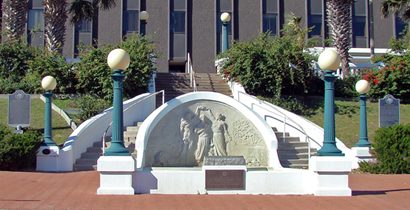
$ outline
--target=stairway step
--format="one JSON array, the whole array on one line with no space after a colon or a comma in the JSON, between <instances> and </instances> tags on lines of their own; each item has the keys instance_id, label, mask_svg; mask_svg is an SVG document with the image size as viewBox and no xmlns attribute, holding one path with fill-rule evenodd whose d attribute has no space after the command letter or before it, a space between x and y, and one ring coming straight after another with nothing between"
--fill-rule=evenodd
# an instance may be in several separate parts
<instances>
[{"instance_id":1,"label":"stairway step","mask_svg":"<svg viewBox=\"0 0 410 210\"><path fill-rule=\"evenodd\" d=\"M278 138L283 138L283 136L287 137L291 136L289 134L289 132L287 132L283 133L285 132L280 132L276 131L275 134L277 137Z\"/></svg>"},{"instance_id":2,"label":"stairway step","mask_svg":"<svg viewBox=\"0 0 410 210\"><path fill-rule=\"evenodd\" d=\"M127 132L137 131L138 133L139 127L137 126L127 126L126 129Z\"/></svg>"},{"instance_id":3,"label":"stairway step","mask_svg":"<svg viewBox=\"0 0 410 210\"><path fill-rule=\"evenodd\" d=\"M97 165L93 165L81 164L75 164L73 168L74 168L74 171L88 171L97 170Z\"/></svg>"},{"instance_id":4,"label":"stairway step","mask_svg":"<svg viewBox=\"0 0 410 210\"><path fill-rule=\"evenodd\" d=\"M306 142L283 142L279 141L278 147L280 148L281 147L304 147L308 148L308 143Z\"/></svg>"},{"instance_id":5,"label":"stairway step","mask_svg":"<svg viewBox=\"0 0 410 210\"><path fill-rule=\"evenodd\" d=\"M288 168L303 169L308 169L309 165L308 167L308 164L281 164L283 167Z\"/></svg>"},{"instance_id":6,"label":"stairway step","mask_svg":"<svg viewBox=\"0 0 410 210\"><path fill-rule=\"evenodd\" d=\"M97 152L102 152L102 144L98 147L91 147L87 148L86 152L96 153Z\"/></svg>"},{"instance_id":7,"label":"stairway step","mask_svg":"<svg viewBox=\"0 0 410 210\"><path fill-rule=\"evenodd\" d=\"M98 157L96 160L95 158L89 159L81 158L76 160L76 164L83 165L93 165L97 164Z\"/></svg>"},{"instance_id":8,"label":"stairway step","mask_svg":"<svg viewBox=\"0 0 410 210\"><path fill-rule=\"evenodd\" d=\"M277 136L278 141L283 142L301 142L299 137L291 137L291 136L283 138L282 136Z\"/></svg>"},{"instance_id":9,"label":"stairway step","mask_svg":"<svg viewBox=\"0 0 410 210\"><path fill-rule=\"evenodd\" d=\"M102 154L102 152L96 153L87 152L82 154L81 153L81 158L88 159L98 159Z\"/></svg>"},{"instance_id":10,"label":"stairway step","mask_svg":"<svg viewBox=\"0 0 410 210\"><path fill-rule=\"evenodd\" d=\"M279 151L283 151L282 153L291 151L292 152L298 153L300 152L305 153L309 150L308 149L307 147L278 147L278 154L279 152Z\"/></svg>"}]
</instances>

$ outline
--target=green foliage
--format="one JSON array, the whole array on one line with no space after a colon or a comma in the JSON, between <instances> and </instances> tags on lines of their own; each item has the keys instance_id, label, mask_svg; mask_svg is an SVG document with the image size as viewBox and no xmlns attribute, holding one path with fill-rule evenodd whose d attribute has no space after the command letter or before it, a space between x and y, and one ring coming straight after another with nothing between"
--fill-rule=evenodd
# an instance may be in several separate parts
<instances>
[{"instance_id":1,"label":"green foliage","mask_svg":"<svg viewBox=\"0 0 410 210\"><path fill-rule=\"evenodd\" d=\"M34 166L36 157L36 152L42 140L41 134L37 132L33 131L27 131L22 134L14 134L6 127L2 125L0 127L0 170L17 170L21 169L30 168Z\"/></svg>"},{"instance_id":2,"label":"green foliage","mask_svg":"<svg viewBox=\"0 0 410 210\"><path fill-rule=\"evenodd\" d=\"M28 65L28 61L34 58L35 54L35 50L27 45L27 43L20 41L16 41L14 42L4 43L0 44L0 93L13 93L16 89L21 89L27 92L29 92L33 89L30 83L23 79L27 73Z\"/></svg>"},{"instance_id":3,"label":"green foliage","mask_svg":"<svg viewBox=\"0 0 410 210\"><path fill-rule=\"evenodd\" d=\"M351 98L356 97L358 94L356 90L355 89L355 85L358 80L360 80L360 77L356 75L352 75L345 78L336 80L334 86L335 84L335 95L336 97Z\"/></svg>"},{"instance_id":4,"label":"green foliage","mask_svg":"<svg viewBox=\"0 0 410 210\"><path fill-rule=\"evenodd\" d=\"M31 84L35 84L35 88L32 92L40 92L42 91L40 82L42 78L48 75L52 76L56 79L57 83L57 88L52 92L57 93L63 93L68 94L76 92L75 86L77 81L75 73L73 70L72 64L68 64L63 56L58 54L51 54L43 50L40 50L33 59L28 62L28 71L24 79Z\"/></svg>"},{"instance_id":5,"label":"green foliage","mask_svg":"<svg viewBox=\"0 0 410 210\"><path fill-rule=\"evenodd\" d=\"M304 100L300 100L294 97L293 97L287 96L289 97L275 98L257 97L259 98L270 103L277 105L289 111L299 115L309 116L313 114L314 114L315 110L320 106L319 104L307 103L304 102Z\"/></svg>"},{"instance_id":6,"label":"green foliage","mask_svg":"<svg viewBox=\"0 0 410 210\"><path fill-rule=\"evenodd\" d=\"M80 120L84 121L100 113L110 106L110 102L103 99L96 98L88 95L79 98L78 101L78 106L81 110L81 112L79 115Z\"/></svg>"},{"instance_id":7,"label":"green foliage","mask_svg":"<svg viewBox=\"0 0 410 210\"><path fill-rule=\"evenodd\" d=\"M360 163L361 170L368 172L377 173L381 173L406 174L410 173L410 123L405 125L395 125L390 127L377 129L373 145L375 154L377 161L376 163Z\"/></svg>"},{"instance_id":8,"label":"green foliage","mask_svg":"<svg viewBox=\"0 0 410 210\"><path fill-rule=\"evenodd\" d=\"M144 37L138 35L134 35L129 37L118 46L101 46L98 48L88 48L81 51L80 54L81 62L76 65L79 80L78 87L81 90L85 93L111 100L113 91L112 86L111 72L107 64L106 59L110 51L115 48L121 48L128 52L131 59L131 63L128 69L124 72L126 76L124 83L124 97L132 97L146 91L149 77L153 70L153 65L150 59L150 56L155 57L154 50L154 45Z\"/></svg>"},{"instance_id":9,"label":"green foliage","mask_svg":"<svg viewBox=\"0 0 410 210\"><path fill-rule=\"evenodd\" d=\"M274 37L267 33L262 34L252 41L235 43L228 51L220 56L229 58L224 65L223 73L227 79L234 80L242 84L250 94L274 97L278 100L283 95L298 95L310 93L310 86L311 82L315 77L309 63L314 58L304 51L306 30L301 29L298 24L299 19L295 18L287 24L282 32L283 36L278 36Z\"/></svg>"},{"instance_id":10,"label":"green foliage","mask_svg":"<svg viewBox=\"0 0 410 210\"><path fill-rule=\"evenodd\" d=\"M369 93L371 97L376 98L381 98L388 94L390 94L397 98L401 99L401 102L406 103L410 103L410 54L406 52L403 56L393 55L388 55L384 56L382 60L389 65L377 71L370 70L364 73L363 78L371 82L372 87Z\"/></svg>"}]
</instances>

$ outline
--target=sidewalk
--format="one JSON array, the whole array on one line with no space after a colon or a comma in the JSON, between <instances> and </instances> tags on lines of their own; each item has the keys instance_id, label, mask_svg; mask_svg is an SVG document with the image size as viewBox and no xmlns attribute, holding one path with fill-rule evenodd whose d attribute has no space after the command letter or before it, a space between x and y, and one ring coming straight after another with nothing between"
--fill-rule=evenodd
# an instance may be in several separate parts
<instances>
[{"instance_id":1,"label":"sidewalk","mask_svg":"<svg viewBox=\"0 0 410 210\"><path fill-rule=\"evenodd\" d=\"M350 186L353 191L353 197L315 197L310 195L304 196L243 195L145 195L123 196L97 196L96 191L99 185L99 175L97 171L86 172L58 173L13 172L0 171L0 209L147 209L158 210L187 209L191 210L198 209L214 209L221 210L232 209L236 210L243 209L307 209L311 210L322 209L357 209L361 210L368 209L375 210L379 209L394 210L410 210L410 175L381 175L353 174L349 175Z\"/></svg>"}]
</instances>

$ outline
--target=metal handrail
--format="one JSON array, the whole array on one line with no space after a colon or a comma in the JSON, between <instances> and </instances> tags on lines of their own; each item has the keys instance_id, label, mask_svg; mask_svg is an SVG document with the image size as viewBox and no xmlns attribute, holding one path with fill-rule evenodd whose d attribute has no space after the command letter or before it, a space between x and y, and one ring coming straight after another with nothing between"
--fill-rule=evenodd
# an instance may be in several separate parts
<instances>
[{"instance_id":1,"label":"metal handrail","mask_svg":"<svg viewBox=\"0 0 410 210\"><path fill-rule=\"evenodd\" d=\"M271 108L275 111L283 116L283 120L281 120L272 116L268 115L264 115L264 119L266 122L267 117L280 121L284 123L284 127L283 136L285 140L286 125L290 126L302 133L305 137L305 142L309 143L308 144L308 161L310 161L311 153L311 140L317 144L317 145L321 145L319 143L315 141L312 137L309 136L300 124L290 118L288 118L286 114L279 110L275 107L270 104L255 97L250 95L243 92L238 92L238 100L240 103L239 96L241 94L243 94L247 96L251 97L255 99L260 103L262 103ZM251 103L251 108L253 111L253 106L255 105L269 112L271 112L272 111L260 105L255 103ZM288 120L297 126L298 127L296 127L288 122Z\"/></svg>"},{"instance_id":2,"label":"metal handrail","mask_svg":"<svg viewBox=\"0 0 410 210\"><path fill-rule=\"evenodd\" d=\"M198 91L197 90L197 87L195 75L195 70L194 72L193 67L191 57L189 53L187 55L188 60L187 58L187 70L190 75L190 87L192 87L194 92Z\"/></svg>"},{"instance_id":3,"label":"metal handrail","mask_svg":"<svg viewBox=\"0 0 410 210\"><path fill-rule=\"evenodd\" d=\"M140 99L133 104L126 108L123 112L125 112L129 109L133 107L137 104L138 104L143 101L155 95L162 93L162 104L166 103L165 102L165 92L166 91L162 90L150 94ZM102 141L102 153L104 156L105 150L106 135L108 131L111 127L113 122L111 121L110 123L105 130L103 134Z\"/></svg>"}]
</instances>

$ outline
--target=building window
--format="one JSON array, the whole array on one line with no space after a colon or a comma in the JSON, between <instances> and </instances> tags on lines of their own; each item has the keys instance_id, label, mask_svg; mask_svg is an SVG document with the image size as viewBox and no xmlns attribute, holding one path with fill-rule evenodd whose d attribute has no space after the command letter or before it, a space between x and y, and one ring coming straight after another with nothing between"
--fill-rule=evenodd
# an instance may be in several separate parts
<instances>
[{"instance_id":1,"label":"building window","mask_svg":"<svg viewBox=\"0 0 410 210\"><path fill-rule=\"evenodd\" d=\"M230 14L231 18L231 19L228 24L227 29L228 27L228 40L229 40L233 39L232 35L233 27L232 21L233 23L233 17L232 0L217 0L216 3L217 3L216 16L216 41L217 45L216 47L217 53L221 53L222 41L222 22L220 18L222 14L226 12ZM228 41L228 48L230 44L230 42L229 41Z\"/></svg>"},{"instance_id":2,"label":"building window","mask_svg":"<svg viewBox=\"0 0 410 210\"><path fill-rule=\"evenodd\" d=\"M187 25L186 8L186 0L170 0L170 18L169 22L170 34L170 48L169 59L175 62L185 62L186 58L187 48L186 23Z\"/></svg>"},{"instance_id":3,"label":"building window","mask_svg":"<svg viewBox=\"0 0 410 210\"><path fill-rule=\"evenodd\" d=\"M407 29L407 23L400 18L399 16L395 15L395 28L394 26L395 38L397 39L402 38L405 33Z\"/></svg>"},{"instance_id":4,"label":"building window","mask_svg":"<svg viewBox=\"0 0 410 210\"><path fill-rule=\"evenodd\" d=\"M84 45L84 46L91 45L92 45L92 21L88 20L83 20L81 21L75 25L74 38L74 57L77 57L79 52L79 46Z\"/></svg>"},{"instance_id":5,"label":"building window","mask_svg":"<svg viewBox=\"0 0 410 210\"><path fill-rule=\"evenodd\" d=\"M44 47L44 9L42 4L42 0L31 0L29 4L28 20L27 29L27 40L30 45L38 47Z\"/></svg>"},{"instance_id":6,"label":"building window","mask_svg":"<svg viewBox=\"0 0 410 210\"><path fill-rule=\"evenodd\" d=\"M366 0L356 0L354 3L353 9L352 26L353 34L352 32L353 42L353 47L359 47L366 48L368 44L367 37L367 23Z\"/></svg>"},{"instance_id":7,"label":"building window","mask_svg":"<svg viewBox=\"0 0 410 210\"><path fill-rule=\"evenodd\" d=\"M323 23L322 25L323 14L322 9L323 5L322 4L322 0L308 0L308 26L311 30L308 35L309 38L316 37L320 37L318 38L322 39L322 29Z\"/></svg>"},{"instance_id":8,"label":"building window","mask_svg":"<svg viewBox=\"0 0 410 210\"><path fill-rule=\"evenodd\" d=\"M139 22L140 22L139 18L140 4L139 0L124 0L123 3L123 24L122 22L123 28L123 35L126 36L132 33L139 33Z\"/></svg>"},{"instance_id":9,"label":"building window","mask_svg":"<svg viewBox=\"0 0 410 210\"><path fill-rule=\"evenodd\" d=\"M262 0L262 28L263 32L269 32L273 35L278 35L279 33L279 7L278 0Z\"/></svg>"}]
</instances>

